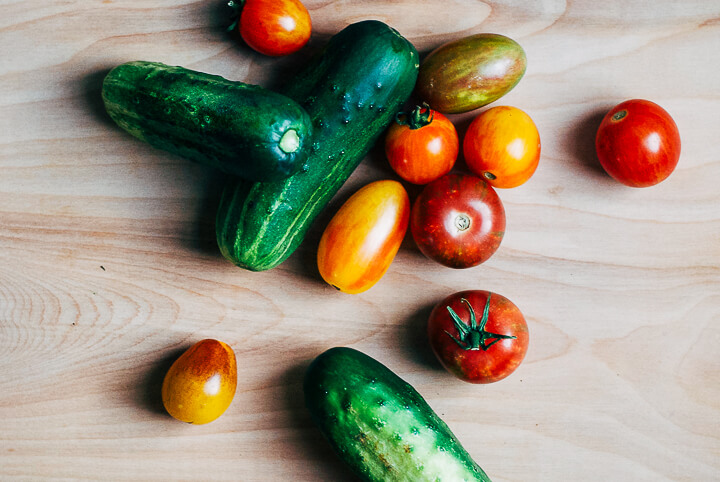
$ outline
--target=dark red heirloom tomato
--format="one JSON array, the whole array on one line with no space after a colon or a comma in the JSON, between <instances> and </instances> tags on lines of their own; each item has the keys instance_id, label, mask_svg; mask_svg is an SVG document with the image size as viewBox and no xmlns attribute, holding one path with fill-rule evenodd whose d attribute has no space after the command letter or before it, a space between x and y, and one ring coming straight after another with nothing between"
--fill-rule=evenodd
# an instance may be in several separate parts
<instances>
[{"instance_id":1,"label":"dark red heirloom tomato","mask_svg":"<svg viewBox=\"0 0 720 482\"><path fill-rule=\"evenodd\" d=\"M510 300L499 294L480 290L469 290L455 293L447 297L434 308L428 321L428 336L432 349L440 362L448 371L464 381L472 383L491 383L503 379L515 371L524 358L528 348L529 334L526 322L520 310Z\"/></svg>"},{"instance_id":2,"label":"dark red heirloom tomato","mask_svg":"<svg viewBox=\"0 0 720 482\"><path fill-rule=\"evenodd\" d=\"M647 187L657 184L667 178L674 170L679 160L681 144L678 128L670 115L660 106L650 101L637 99L626 101L616 106L607 113L598 130L596 138L596 149L599 161L607 173L618 181L632 187Z\"/></svg>"},{"instance_id":3,"label":"dark red heirloom tomato","mask_svg":"<svg viewBox=\"0 0 720 482\"><path fill-rule=\"evenodd\" d=\"M312 27L310 15L303 3L299 0L234 0L229 4L239 12L238 27L242 38L252 49L269 56L284 56L295 52L302 48L310 39Z\"/></svg>"},{"instance_id":4,"label":"dark red heirloom tomato","mask_svg":"<svg viewBox=\"0 0 720 482\"><path fill-rule=\"evenodd\" d=\"M504 208L500 199L493 188L480 178L475 176L456 174L448 174L432 182L425 187L414 203L411 214L411 233L420 251L428 257L446 266L454 268L468 268L486 261L498 248L503 238L506 224Z\"/></svg>"}]
</instances>

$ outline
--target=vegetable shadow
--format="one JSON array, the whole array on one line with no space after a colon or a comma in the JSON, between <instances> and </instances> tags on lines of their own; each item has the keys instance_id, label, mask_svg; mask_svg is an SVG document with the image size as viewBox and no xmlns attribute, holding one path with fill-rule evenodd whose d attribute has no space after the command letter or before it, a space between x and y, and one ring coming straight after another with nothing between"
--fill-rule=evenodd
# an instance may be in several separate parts
<instances>
[{"instance_id":1,"label":"vegetable shadow","mask_svg":"<svg viewBox=\"0 0 720 482\"><path fill-rule=\"evenodd\" d=\"M397 348L405 352L405 357L426 368L434 370L442 370L442 367L437 360L427 340L427 323L430 315L436 303L423 305L399 324L397 325L398 329L397 337L399 341L396 345Z\"/></svg>"},{"instance_id":2,"label":"vegetable shadow","mask_svg":"<svg viewBox=\"0 0 720 482\"><path fill-rule=\"evenodd\" d=\"M104 102L102 98L102 89L103 81L113 67L109 66L95 71L83 77L80 81L81 86L82 98L85 104L86 109L96 120L105 124L110 128L114 130L118 128L107 113L105 109Z\"/></svg>"},{"instance_id":3,"label":"vegetable shadow","mask_svg":"<svg viewBox=\"0 0 720 482\"><path fill-rule=\"evenodd\" d=\"M168 415L163 405L161 391L164 378L166 374L172 365L190 346L186 346L173 350L154 362L144 375L139 385L138 404L150 412L157 414Z\"/></svg>"},{"instance_id":4,"label":"vegetable shadow","mask_svg":"<svg viewBox=\"0 0 720 482\"><path fill-rule=\"evenodd\" d=\"M597 157L595 145L595 140L597 131L606 113L612 108L613 104L608 104L601 107L597 107L583 116L567 130L568 135L565 139L566 146L573 159L579 161L580 165L583 169L603 178L609 178L600 163Z\"/></svg>"},{"instance_id":5,"label":"vegetable shadow","mask_svg":"<svg viewBox=\"0 0 720 482\"><path fill-rule=\"evenodd\" d=\"M282 378L281 382L285 388L285 407L292 415L293 428L302 432L302 436L297 438L300 442L297 447L298 453L305 460L315 461L318 468L317 480L337 481L341 480L351 482L360 481L332 449L329 443L324 437L322 433L314 424L304 403L303 384L304 375L312 360L308 359L296 364L289 369Z\"/></svg>"}]
</instances>

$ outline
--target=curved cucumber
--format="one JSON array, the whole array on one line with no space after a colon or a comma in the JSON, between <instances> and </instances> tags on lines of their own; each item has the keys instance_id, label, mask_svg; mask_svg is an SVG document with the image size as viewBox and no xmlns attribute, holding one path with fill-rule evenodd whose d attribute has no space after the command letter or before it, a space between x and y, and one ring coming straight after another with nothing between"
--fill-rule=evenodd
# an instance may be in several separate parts
<instances>
[{"instance_id":1,"label":"curved cucumber","mask_svg":"<svg viewBox=\"0 0 720 482\"><path fill-rule=\"evenodd\" d=\"M156 147L247 179L268 181L286 178L300 169L307 157L311 143L312 123L306 111L288 97L257 86L228 80L218 76L153 62L135 61L117 66L107 75L103 83L102 95L107 112L118 125L134 136Z\"/></svg>"},{"instance_id":2,"label":"curved cucumber","mask_svg":"<svg viewBox=\"0 0 720 482\"><path fill-rule=\"evenodd\" d=\"M340 457L364 480L377 482L403 481L414 482L473 481L490 482L488 476L473 460L447 426L428 405L418 392L381 363L356 350L348 348L332 348L316 358L309 367L304 380L305 401L313 419Z\"/></svg>"},{"instance_id":3,"label":"curved cucumber","mask_svg":"<svg viewBox=\"0 0 720 482\"><path fill-rule=\"evenodd\" d=\"M217 241L223 255L238 266L257 271L273 268L290 256L302 241L312 222L351 174L412 92L418 73L418 55L413 45L394 30L380 21L365 21L350 25L330 39L323 52L292 78L284 93L301 104L311 116L315 132L311 153L304 168L297 174L283 181L266 183L230 182L225 189L217 215L216 224Z\"/></svg>"}]
</instances>

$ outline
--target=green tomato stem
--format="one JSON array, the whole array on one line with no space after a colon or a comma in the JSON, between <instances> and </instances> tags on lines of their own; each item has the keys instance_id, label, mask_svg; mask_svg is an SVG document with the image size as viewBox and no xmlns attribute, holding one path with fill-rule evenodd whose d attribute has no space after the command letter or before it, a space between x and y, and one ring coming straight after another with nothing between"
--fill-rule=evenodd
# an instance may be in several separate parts
<instances>
[{"instance_id":1,"label":"green tomato stem","mask_svg":"<svg viewBox=\"0 0 720 482\"><path fill-rule=\"evenodd\" d=\"M461 348L465 350L477 350L481 349L486 351L493 345L503 339L515 339L516 336L505 335L492 333L485 330L486 325L489 317L489 311L491 294L489 294L480 320L479 326L474 309L467 299L463 298L461 300L468 308L470 316L470 322L469 326L455 313L450 306L446 307L453 321L453 323L458 333L457 337L446 330L445 332Z\"/></svg>"},{"instance_id":2,"label":"green tomato stem","mask_svg":"<svg viewBox=\"0 0 720 482\"><path fill-rule=\"evenodd\" d=\"M412 130L419 129L432 123L434 118L434 114L427 103L423 103L422 106L416 106L410 113L400 112L396 115L396 122L400 125L407 125Z\"/></svg>"}]
</instances>

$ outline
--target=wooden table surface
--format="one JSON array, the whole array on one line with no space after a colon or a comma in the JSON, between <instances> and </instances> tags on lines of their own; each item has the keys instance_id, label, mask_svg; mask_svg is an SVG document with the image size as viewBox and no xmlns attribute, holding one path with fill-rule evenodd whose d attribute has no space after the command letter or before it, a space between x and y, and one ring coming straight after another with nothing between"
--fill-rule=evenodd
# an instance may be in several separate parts
<instances>
[{"instance_id":1,"label":"wooden table surface","mask_svg":"<svg viewBox=\"0 0 720 482\"><path fill-rule=\"evenodd\" d=\"M226 32L223 1L153 0L1 0L0 15L0 479L189 480L353 480L311 422L303 404L301 382L308 363L328 347L352 346L378 359L413 385L442 417L494 481L720 481L720 55L720 3L706 0L641 2L613 1L342 1L306 0L315 26L312 42L299 54L279 59L261 57ZM495 104L514 105L531 114L542 136L543 152L534 178L519 188L499 191L507 212L507 233L498 253L483 265L469 270L449 270L422 257L409 235L386 276L366 294L345 295L324 284L316 271L315 252L324 224L350 193L371 180L395 177L378 149L367 157L316 223L302 247L277 269L256 274L234 267L220 256L214 238L214 214L224 176L143 144L116 127L105 114L100 97L101 80L112 66L132 59L156 60L273 87L346 24L369 18L385 20L413 42L422 55L445 41L480 32L499 32L515 39L526 49L529 70L516 88ZM466 289L490 289L511 298L525 314L531 334L528 356L512 377L481 387L460 382L442 369L429 350L423 330L431 307L447 294ZM677 170L664 183L648 189L629 189L608 178L594 155L594 134L608 108L629 98L648 98L667 108L679 126L684 147ZM175 421L164 412L158 391L165 371L182 350L208 336L232 345L239 364L237 395L225 415L209 425L193 426ZM461 132L476 113L453 116Z\"/></svg>"}]
</instances>

